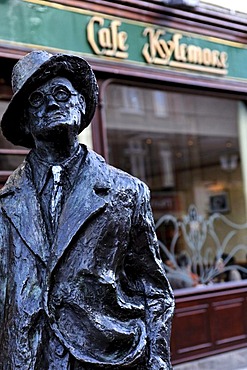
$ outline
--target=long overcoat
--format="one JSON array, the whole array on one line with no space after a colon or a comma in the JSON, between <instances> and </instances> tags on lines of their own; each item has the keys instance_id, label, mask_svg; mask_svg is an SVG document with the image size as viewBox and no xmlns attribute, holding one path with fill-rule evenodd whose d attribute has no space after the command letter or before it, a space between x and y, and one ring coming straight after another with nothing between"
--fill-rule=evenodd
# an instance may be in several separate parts
<instances>
[{"instance_id":1,"label":"long overcoat","mask_svg":"<svg viewBox=\"0 0 247 370\"><path fill-rule=\"evenodd\" d=\"M0 368L4 370L48 370L78 369L82 370L107 369L137 369L150 370L171 369L169 349L169 342L171 319L173 311L173 297L160 260L149 201L149 190L142 182L131 176L106 164L102 158L92 151L88 151L86 158L60 216L58 228L52 244L48 240L44 220L32 178L31 168L27 160L13 173L0 193L0 276L1 282L0 299Z\"/></svg>"}]
</instances>

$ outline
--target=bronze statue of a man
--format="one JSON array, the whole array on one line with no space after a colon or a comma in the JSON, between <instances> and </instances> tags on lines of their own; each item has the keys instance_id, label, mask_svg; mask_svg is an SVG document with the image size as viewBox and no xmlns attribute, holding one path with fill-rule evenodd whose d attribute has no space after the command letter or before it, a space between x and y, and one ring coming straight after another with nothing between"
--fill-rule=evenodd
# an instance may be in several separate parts
<instances>
[{"instance_id":1,"label":"bronze statue of a man","mask_svg":"<svg viewBox=\"0 0 247 370\"><path fill-rule=\"evenodd\" d=\"M4 136L14 144L26 146L31 149L25 160L10 177L0 193L0 362L2 370L94 370L98 369L111 370L163 370L171 369L169 347L170 326L173 309L173 296L160 261L149 202L149 192L145 184L133 177L106 164L102 157L78 143L78 135L91 121L97 104L98 88L93 71L85 60L77 56L57 54L52 55L44 51L33 51L18 62L13 69L12 82L14 95L2 119L1 125Z\"/></svg>"}]
</instances>

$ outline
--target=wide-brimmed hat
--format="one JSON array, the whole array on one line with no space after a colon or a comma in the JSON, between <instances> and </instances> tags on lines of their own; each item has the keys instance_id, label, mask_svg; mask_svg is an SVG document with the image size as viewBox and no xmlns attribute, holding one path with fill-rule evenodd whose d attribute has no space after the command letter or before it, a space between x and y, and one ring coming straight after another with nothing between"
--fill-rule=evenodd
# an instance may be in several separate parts
<instances>
[{"instance_id":1,"label":"wide-brimmed hat","mask_svg":"<svg viewBox=\"0 0 247 370\"><path fill-rule=\"evenodd\" d=\"M24 112L27 105L27 99L31 92L48 80L55 77L64 77L69 79L75 89L84 96L86 104L86 111L81 123L80 132L89 125L93 117L98 100L98 87L95 76L91 67L86 60L78 56L63 54L57 54L53 55L45 51L33 51L25 56L17 62L13 69L12 76L12 89L14 94L1 120L1 126L3 134L9 141L16 145L24 146L29 148L34 147L34 142L31 134L26 133L24 118Z\"/></svg>"}]
</instances>

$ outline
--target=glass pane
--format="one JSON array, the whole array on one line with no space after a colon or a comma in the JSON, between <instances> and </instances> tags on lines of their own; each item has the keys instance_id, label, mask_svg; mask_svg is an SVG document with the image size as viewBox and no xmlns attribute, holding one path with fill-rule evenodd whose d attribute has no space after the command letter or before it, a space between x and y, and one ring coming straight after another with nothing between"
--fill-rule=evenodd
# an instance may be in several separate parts
<instances>
[{"instance_id":1,"label":"glass pane","mask_svg":"<svg viewBox=\"0 0 247 370\"><path fill-rule=\"evenodd\" d=\"M151 203L156 224L163 216L166 220L157 227L157 234L161 244L161 251L164 262L178 267L178 254L186 251L193 266L194 272L198 274L202 283L216 282L220 274L216 263L222 256L225 263L224 272L228 269L230 258L234 257L238 264L241 277L245 277L246 253L246 210L244 198L238 128L238 101L213 97L171 92L155 89L117 84L110 84L107 89L105 99L105 112L110 163L142 179L151 188Z\"/></svg>"},{"instance_id":2,"label":"glass pane","mask_svg":"<svg viewBox=\"0 0 247 370\"><path fill-rule=\"evenodd\" d=\"M0 175L2 170L10 173L12 171L18 167L19 165L23 160L25 156L23 153L27 152L27 149L23 147L14 145L7 140L5 138L2 134L0 131ZM0 120L2 116L8 105L9 101L0 101ZM14 153L12 154L8 154L8 150L12 150ZM2 177L1 175L0 184L1 186L2 184Z\"/></svg>"}]
</instances>

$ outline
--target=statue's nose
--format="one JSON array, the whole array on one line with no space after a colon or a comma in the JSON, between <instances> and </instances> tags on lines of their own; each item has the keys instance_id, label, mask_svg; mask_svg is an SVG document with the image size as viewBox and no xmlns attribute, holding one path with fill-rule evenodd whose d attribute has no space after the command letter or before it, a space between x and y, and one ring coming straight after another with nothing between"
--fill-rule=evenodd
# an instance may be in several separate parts
<instances>
[{"instance_id":1,"label":"statue's nose","mask_svg":"<svg viewBox=\"0 0 247 370\"><path fill-rule=\"evenodd\" d=\"M59 105L57 101L55 99L52 94L46 94L46 101L47 107L51 108L55 108L59 107Z\"/></svg>"}]
</instances>

